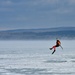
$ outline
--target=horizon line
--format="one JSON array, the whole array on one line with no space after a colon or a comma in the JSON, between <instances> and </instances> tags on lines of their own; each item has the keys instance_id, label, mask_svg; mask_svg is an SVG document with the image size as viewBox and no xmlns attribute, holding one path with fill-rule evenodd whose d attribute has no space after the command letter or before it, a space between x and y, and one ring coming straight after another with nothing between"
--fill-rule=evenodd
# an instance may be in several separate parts
<instances>
[{"instance_id":1,"label":"horizon line","mask_svg":"<svg viewBox=\"0 0 75 75\"><path fill-rule=\"evenodd\" d=\"M49 27L45 28L41 27L37 28L13 28L7 29L9 28L4 29L0 29L0 31L4 31L17 30L30 30L34 29L32 30L43 29L50 29L63 28L75 28L74 26L62 26L64 27L60 26L62 27L50 27L52 28Z\"/></svg>"}]
</instances>

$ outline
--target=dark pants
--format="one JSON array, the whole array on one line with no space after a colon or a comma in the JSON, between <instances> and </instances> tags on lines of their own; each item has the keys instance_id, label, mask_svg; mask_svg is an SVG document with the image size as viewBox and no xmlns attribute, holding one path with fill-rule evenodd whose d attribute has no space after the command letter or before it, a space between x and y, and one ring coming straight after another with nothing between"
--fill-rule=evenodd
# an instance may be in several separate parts
<instances>
[{"instance_id":1,"label":"dark pants","mask_svg":"<svg viewBox=\"0 0 75 75\"><path fill-rule=\"evenodd\" d=\"M56 47L59 47L61 45L56 45L51 48L53 49L54 47L54 51L52 53L53 55L56 50Z\"/></svg>"}]
</instances>

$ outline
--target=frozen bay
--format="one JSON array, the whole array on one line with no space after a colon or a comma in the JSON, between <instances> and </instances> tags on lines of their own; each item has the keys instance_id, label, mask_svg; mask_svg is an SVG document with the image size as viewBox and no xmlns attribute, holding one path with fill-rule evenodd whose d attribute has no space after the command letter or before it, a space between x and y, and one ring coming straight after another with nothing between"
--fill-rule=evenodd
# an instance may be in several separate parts
<instances>
[{"instance_id":1,"label":"frozen bay","mask_svg":"<svg viewBox=\"0 0 75 75\"><path fill-rule=\"evenodd\" d=\"M51 53L53 52L48 49L53 46L54 44L55 46L55 40L39 40L35 41L37 40L33 40L31 41L0 41L0 75L75 75L75 45L74 47L75 43L75 40L61 40L63 48L64 48L63 50L59 47L53 55Z\"/></svg>"}]
</instances>

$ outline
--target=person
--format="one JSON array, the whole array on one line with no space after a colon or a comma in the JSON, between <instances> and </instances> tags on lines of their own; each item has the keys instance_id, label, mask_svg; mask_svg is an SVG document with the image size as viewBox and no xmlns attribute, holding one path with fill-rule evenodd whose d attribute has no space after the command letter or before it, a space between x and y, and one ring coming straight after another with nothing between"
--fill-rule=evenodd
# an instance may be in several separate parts
<instances>
[{"instance_id":1,"label":"person","mask_svg":"<svg viewBox=\"0 0 75 75\"><path fill-rule=\"evenodd\" d=\"M57 38L56 42L56 46L55 44L51 49L50 47L50 50L54 49L55 50L51 53L54 54L56 50L56 47L60 47L59 46L63 49L61 45L60 39L59 41Z\"/></svg>"}]
</instances>

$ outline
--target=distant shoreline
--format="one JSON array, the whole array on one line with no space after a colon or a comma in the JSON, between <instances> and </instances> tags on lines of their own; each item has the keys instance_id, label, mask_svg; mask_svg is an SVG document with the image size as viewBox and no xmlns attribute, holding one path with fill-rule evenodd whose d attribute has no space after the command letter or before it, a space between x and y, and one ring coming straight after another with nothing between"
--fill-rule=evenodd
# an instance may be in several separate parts
<instances>
[{"instance_id":1,"label":"distant shoreline","mask_svg":"<svg viewBox=\"0 0 75 75\"><path fill-rule=\"evenodd\" d=\"M52 39L50 40L58 38L60 39L64 39L62 40L67 39L65 40L69 39L70 40L75 39L75 27L59 27L57 28L51 28L37 29L24 29L12 30L0 31L0 40L48 40Z\"/></svg>"}]
</instances>

